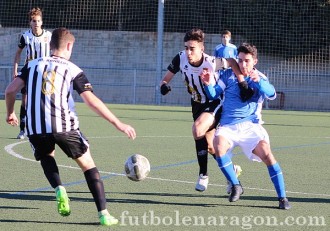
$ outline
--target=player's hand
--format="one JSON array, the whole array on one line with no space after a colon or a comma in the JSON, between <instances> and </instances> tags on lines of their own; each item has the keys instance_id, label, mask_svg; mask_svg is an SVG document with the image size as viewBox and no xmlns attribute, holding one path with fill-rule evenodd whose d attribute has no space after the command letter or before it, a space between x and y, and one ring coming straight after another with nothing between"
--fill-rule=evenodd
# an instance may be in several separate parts
<instances>
[{"instance_id":1,"label":"player's hand","mask_svg":"<svg viewBox=\"0 0 330 231\"><path fill-rule=\"evenodd\" d=\"M210 72L207 68L203 68L203 70L200 74L200 76L199 74L200 78L204 85L208 85L207 86L211 84L212 83L212 79L211 77L213 73Z\"/></svg>"},{"instance_id":2,"label":"player's hand","mask_svg":"<svg viewBox=\"0 0 330 231\"><path fill-rule=\"evenodd\" d=\"M122 124L121 129L128 137L129 138L134 140L136 138L136 134L135 129L131 126L126 124Z\"/></svg>"},{"instance_id":3,"label":"player's hand","mask_svg":"<svg viewBox=\"0 0 330 231\"><path fill-rule=\"evenodd\" d=\"M255 82L259 82L260 81L260 77L258 73L254 68L249 74L250 79Z\"/></svg>"},{"instance_id":4,"label":"player's hand","mask_svg":"<svg viewBox=\"0 0 330 231\"><path fill-rule=\"evenodd\" d=\"M13 113L8 115L7 114L6 122L10 125L14 126L18 126L19 123L17 117L15 113Z\"/></svg>"},{"instance_id":5,"label":"player's hand","mask_svg":"<svg viewBox=\"0 0 330 231\"><path fill-rule=\"evenodd\" d=\"M162 95L164 95L169 94L167 93L171 91L171 87L166 83L165 82L161 85L160 90Z\"/></svg>"}]
</instances>

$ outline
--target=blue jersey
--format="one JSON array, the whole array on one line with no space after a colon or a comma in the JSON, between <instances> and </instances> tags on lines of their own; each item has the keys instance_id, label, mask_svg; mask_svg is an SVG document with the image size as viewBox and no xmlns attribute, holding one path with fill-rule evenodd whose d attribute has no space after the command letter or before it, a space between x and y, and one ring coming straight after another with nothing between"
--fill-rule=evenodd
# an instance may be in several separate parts
<instances>
[{"instance_id":1,"label":"blue jersey","mask_svg":"<svg viewBox=\"0 0 330 231\"><path fill-rule=\"evenodd\" d=\"M216 85L205 86L205 91L209 98L218 98L222 93L224 94L223 103L223 107L220 121L220 125L233 124L240 123L246 121L253 121L254 123L258 123L258 112L260 112L260 107L265 98L272 100L276 98L276 92L274 87L269 82L267 77L259 71L255 70L259 74L260 80L259 82L255 82L250 79L250 77L244 77L250 87L254 90L254 94L248 101L244 102L241 99L240 94L240 90L237 78L232 70L228 68L221 76L218 81Z\"/></svg>"},{"instance_id":2,"label":"blue jersey","mask_svg":"<svg viewBox=\"0 0 330 231\"><path fill-rule=\"evenodd\" d=\"M233 44L229 43L228 45L218 44L220 45L216 46L214 53L214 56L218 58L232 58L236 59L238 54L237 47Z\"/></svg>"}]
</instances>

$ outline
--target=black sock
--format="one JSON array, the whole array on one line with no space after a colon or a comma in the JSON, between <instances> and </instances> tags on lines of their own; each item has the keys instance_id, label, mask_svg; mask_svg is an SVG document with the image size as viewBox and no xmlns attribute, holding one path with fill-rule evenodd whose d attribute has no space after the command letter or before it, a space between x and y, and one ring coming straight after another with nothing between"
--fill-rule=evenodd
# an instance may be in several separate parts
<instances>
[{"instance_id":1,"label":"black sock","mask_svg":"<svg viewBox=\"0 0 330 231\"><path fill-rule=\"evenodd\" d=\"M46 156L41 159L40 162L43 169L44 173L50 184L54 189L58 186L62 184L60 179L59 172L55 159L51 156Z\"/></svg>"},{"instance_id":2,"label":"black sock","mask_svg":"<svg viewBox=\"0 0 330 231\"><path fill-rule=\"evenodd\" d=\"M207 141L205 137L201 138L203 139L195 140L195 142L196 150L198 162L200 169L199 174L207 175L208 154L208 146Z\"/></svg>"},{"instance_id":3,"label":"black sock","mask_svg":"<svg viewBox=\"0 0 330 231\"><path fill-rule=\"evenodd\" d=\"M106 201L104 189L104 185L102 180L101 180L99 172L97 168L95 167L93 168L88 170L84 172L84 173L88 186L93 197L98 211L102 211L102 210L106 209Z\"/></svg>"},{"instance_id":4,"label":"black sock","mask_svg":"<svg viewBox=\"0 0 330 231\"><path fill-rule=\"evenodd\" d=\"M20 131L24 131L25 129L25 124L26 110L24 106L21 106L20 109L20 116L19 114L20 120Z\"/></svg>"}]
</instances>

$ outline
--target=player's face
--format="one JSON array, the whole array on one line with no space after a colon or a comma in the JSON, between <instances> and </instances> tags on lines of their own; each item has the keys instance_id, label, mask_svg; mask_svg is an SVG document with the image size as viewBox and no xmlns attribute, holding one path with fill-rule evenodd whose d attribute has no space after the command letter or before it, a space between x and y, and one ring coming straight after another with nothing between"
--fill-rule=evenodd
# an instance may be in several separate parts
<instances>
[{"instance_id":1,"label":"player's face","mask_svg":"<svg viewBox=\"0 0 330 231\"><path fill-rule=\"evenodd\" d=\"M203 43L202 42L194 41L190 40L190 41L185 42L185 48L186 54L188 58L189 63L194 65L198 65L201 63L203 55L204 47Z\"/></svg>"},{"instance_id":2,"label":"player's face","mask_svg":"<svg viewBox=\"0 0 330 231\"><path fill-rule=\"evenodd\" d=\"M241 71L244 76L248 76L253 70L253 69L257 62L257 59L253 58L254 57L250 54L246 54L241 52L238 55L238 64Z\"/></svg>"},{"instance_id":3,"label":"player's face","mask_svg":"<svg viewBox=\"0 0 330 231\"><path fill-rule=\"evenodd\" d=\"M226 45L229 44L231 37L228 35L222 35L222 39L221 37L222 40L222 44Z\"/></svg>"},{"instance_id":4,"label":"player's face","mask_svg":"<svg viewBox=\"0 0 330 231\"><path fill-rule=\"evenodd\" d=\"M41 31L42 24L43 22L41 16L37 15L33 17L32 18L30 22L30 25L34 33Z\"/></svg>"}]
</instances>

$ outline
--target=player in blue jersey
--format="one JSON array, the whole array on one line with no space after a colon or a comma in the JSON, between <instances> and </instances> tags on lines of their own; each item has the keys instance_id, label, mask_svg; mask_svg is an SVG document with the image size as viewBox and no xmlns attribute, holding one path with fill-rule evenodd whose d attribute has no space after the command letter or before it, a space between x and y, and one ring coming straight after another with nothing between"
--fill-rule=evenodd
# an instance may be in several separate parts
<instances>
[{"instance_id":1,"label":"player in blue jersey","mask_svg":"<svg viewBox=\"0 0 330 231\"><path fill-rule=\"evenodd\" d=\"M215 47L214 54L215 57L224 58L232 58L236 59L237 57L237 48L234 44L230 43L231 37L231 32L228 30L223 30L221 33L221 44L220 44Z\"/></svg>"},{"instance_id":2,"label":"player in blue jersey","mask_svg":"<svg viewBox=\"0 0 330 231\"><path fill-rule=\"evenodd\" d=\"M218 70L231 66L233 70L237 75L242 85L244 82L244 77L240 72L237 63L234 59L217 58L204 53L204 34L202 30L197 28L194 28L186 33L184 37L184 42L185 50L182 51L173 58L171 63L168 67L168 70L161 81L160 86L161 94L165 95L171 90L169 83L175 75L176 73L181 72L183 80L186 85L188 93L191 95L191 99L192 113L194 122L192 128L192 132L195 143L197 158L199 166L199 173L197 182L195 188L197 191L204 192L207 188L209 179L207 171L208 153L215 155L214 154L213 142L214 130L221 113L221 96L210 100L205 93L199 74L204 69L214 72L212 76L213 81L217 81L218 77ZM243 98L249 95L248 89L243 88L241 92Z\"/></svg>"},{"instance_id":3,"label":"player in blue jersey","mask_svg":"<svg viewBox=\"0 0 330 231\"><path fill-rule=\"evenodd\" d=\"M273 86L269 82L265 75L254 68L257 62L257 48L253 45L244 42L238 49L238 62L241 72L246 76L245 79L248 84L254 91L253 96L246 101L242 101L240 97L240 86L232 70L226 70L216 84L210 83L210 73L204 70L201 77L205 86L205 91L209 98L217 99L219 95L224 94L223 108L219 126L215 133L214 144L216 159L221 170L227 179L232 185L232 191L229 197L229 201L232 202L239 200L240 195L243 193L243 189L233 169L233 165L229 153L237 146L241 147L244 153L250 160L259 161L263 161L267 166L270 177L276 190L279 201L279 209L291 209L286 194L283 173L279 164L272 153L268 133L259 122L256 113L260 101L266 99L275 99L276 92ZM258 73L258 75L251 76L252 73Z\"/></svg>"},{"instance_id":4,"label":"player in blue jersey","mask_svg":"<svg viewBox=\"0 0 330 231\"><path fill-rule=\"evenodd\" d=\"M14 61L13 74L13 78L16 78L17 74L18 67L20 60L21 54L24 48L26 49L25 63L36 58L45 57L50 55L50 45L49 45L51 37L51 32L47 31L42 28L43 23L42 16L42 12L40 8L32 8L28 14L29 17L30 29L24 32L21 36L19 41L18 48L15 55ZM25 108L26 90L24 87L21 91L22 95L22 98L20 110L20 131L17 137L19 139L25 139L25 118L26 112Z\"/></svg>"},{"instance_id":5,"label":"player in blue jersey","mask_svg":"<svg viewBox=\"0 0 330 231\"><path fill-rule=\"evenodd\" d=\"M65 154L76 162L82 170L89 189L93 197L98 213L100 224L106 226L117 224L118 220L110 215L106 207L106 201L103 182L91 154L88 141L82 133L79 127L79 122L73 98L73 89L77 92L88 107L130 138L135 139L136 133L134 128L120 121L97 96L93 93L93 89L91 84L82 70L69 60L71 56L75 39L72 33L65 28L58 28L53 31L50 44L52 49L52 53L51 57L45 57L33 60L27 63L18 74L16 78L9 84L6 90L7 123L14 126L18 124L18 120L14 111L14 106L17 92L25 86L27 91L27 134L34 153L35 159L39 161L46 177L50 184L55 190L58 213L63 216L69 216L71 212L69 204L69 199L65 188L62 183L55 157L55 145L58 145Z\"/></svg>"}]
</instances>

